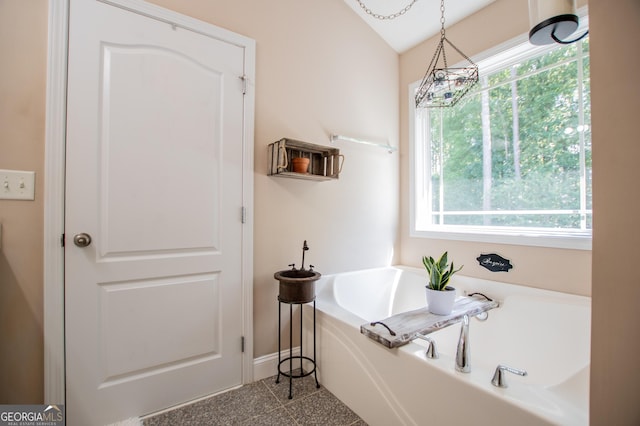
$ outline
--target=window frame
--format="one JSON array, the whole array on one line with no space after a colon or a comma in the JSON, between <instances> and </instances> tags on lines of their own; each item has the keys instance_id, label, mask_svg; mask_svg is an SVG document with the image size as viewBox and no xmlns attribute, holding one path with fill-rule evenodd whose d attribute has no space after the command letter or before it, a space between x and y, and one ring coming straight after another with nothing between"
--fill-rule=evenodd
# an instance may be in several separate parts
<instances>
[{"instance_id":1,"label":"window frame","mask_svg":"<svg viewBox=\"0 0 640 426\"><path fill-rule=\"evenodd\" d=\"M592 244L592 229L584 230L556 230L548 228L490 227L459 225L436 225L429 229L419 229L417 213L419 194L425 194L425 177L429 172L428 168L421 176L417 175L420 163L429 167L430 161L426 161L425 156L429 151L418 146L420 130L427 131L417 128L417 114L421 112L415 106L415 92L420 84L419 80L408 86L409 116L409 123L410 215L410 236L414 237L488 243L496 243L531 246L586 250L591 250ZM489 60L495 64L502 63L506 57L514 60L548 52L558 47L558 45L536 46L529 44L527 34L515 38L482 53L473 58L476 63L480 64L485 63ZM577 31L585 31L588 25L586 10L580 10L581 28ZM486 73L494 72L498 65L490 65L479 71Z\"/></svg>"}]
</instances>

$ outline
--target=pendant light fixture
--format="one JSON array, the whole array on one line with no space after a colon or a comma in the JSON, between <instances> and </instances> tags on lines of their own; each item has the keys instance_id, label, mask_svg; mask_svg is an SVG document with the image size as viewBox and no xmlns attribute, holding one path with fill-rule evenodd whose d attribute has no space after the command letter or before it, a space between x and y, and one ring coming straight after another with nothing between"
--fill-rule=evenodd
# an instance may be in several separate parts
<instances>
[{"instance_id":1,"label":"pendant light fixture","mask_svg":"<svg viewBox=\"0 0 640 426\"><path fill-rule=\"evenodd\" d=\"M447 107L455 105L479 80L478 66L446 38L445 29L444 0L441 0L441 37L432 59L415 96L415 103L417 108L424 108ZM453 69L448 66L445 48L445 42L464 58L469 65Z\"/></svg>"},{"instance_id":2,"label":"pendant light fixture","mask_svg":"<svg viewBox=\"0 0 640 426\"><path fill-rule=\"evenodd\" d=\"M565 44L570 44L582 39L588 34L588 31L577 38L572 40L566 40L566 38L575 32L579 25L579 20L576 10L576 0L528 0L530 26L529 39L532 44L537 45L544 45L556 43Z\"/></svg>"},{"instance_id":3,"label":"pendant light fixture","mask_svg":"<svg viewBox=\"0 0 640 426\"><path fill-rule=\"evenodd\" d=\"M383 15L375 12L368 8L365 3L361 0L356 0L362 9L369 15L374 18L381 20L392 20L397 18L403 15L409 11L418 0L411 0L405 7L394 13L386 15Z\"/></svg>"}]
</instances>

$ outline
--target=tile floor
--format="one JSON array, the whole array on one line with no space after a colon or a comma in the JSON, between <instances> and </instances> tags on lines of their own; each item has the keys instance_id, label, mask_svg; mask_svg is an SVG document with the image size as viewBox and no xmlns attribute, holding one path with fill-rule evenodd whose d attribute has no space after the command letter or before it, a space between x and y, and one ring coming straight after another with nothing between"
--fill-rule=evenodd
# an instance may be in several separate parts
<instances>
[{"instance_id":1,"label":"tile floor","mask_svg":"<svg viewBox=\"0 0 640 426\"><path fill-rule=\"evenodd\" d=\"M240 388L169 411L143 419L143 426L251 425L300 426L304 425L367 426L367 424L337 398L323 387L316 388L315 381L312 375L299 379L293 379L293 398L288 400L289 379L281 376L279 385L275 383L275 376L246 385Z\"/></svg>"}]
</instances>

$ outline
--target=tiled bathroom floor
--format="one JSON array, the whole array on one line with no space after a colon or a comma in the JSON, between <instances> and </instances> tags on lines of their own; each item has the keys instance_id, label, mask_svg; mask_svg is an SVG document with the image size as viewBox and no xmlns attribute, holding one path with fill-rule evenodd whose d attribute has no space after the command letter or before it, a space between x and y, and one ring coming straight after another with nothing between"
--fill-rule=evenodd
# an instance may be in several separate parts
<instances>
[{"instance_id":1,"label":"tiled bathroom floor","mask_svg":"<svg viewBox=\"0 0 640 426\"><path fill-rule=\"evenodd\" d=\"M144 426L259 425L292 426L312 425L359 426L368 425L324 387L316 388L313 376L293 380L293 399L288 399L289 379L281 376L279 385L275 383L275 376L243 386L243 387L169 411L143 419Z\"/></svg>"}]
</instances>

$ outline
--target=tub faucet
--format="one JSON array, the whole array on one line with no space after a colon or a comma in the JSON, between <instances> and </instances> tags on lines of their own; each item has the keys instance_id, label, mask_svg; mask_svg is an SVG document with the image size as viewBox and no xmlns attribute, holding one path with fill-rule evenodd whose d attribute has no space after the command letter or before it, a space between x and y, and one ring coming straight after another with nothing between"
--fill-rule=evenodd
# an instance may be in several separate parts
<instances>
[{"instance_id":1,"label":"tub faucet","mask_svg":"<svg viewBox=\"0 0 640 426\"><path fill-rule=\"evenodd\" d=\"M428 345L426 353L426 357L430 359L438 359L439 357L439 353L437 349L435 340L427 336L421 334L417 334L416 337L429 343L428 344Z\"/></svg>"},{"instance_id":2,"label":"tub faucet","mask_svg":"<svg viewBox=\"0 0 640 426\"><path fill-rule=\"evenodd\" d=\"M505 377L505 372L508 372L522 376L527 376L527 371L517 369L503 365L498 365L496 369L493 377L491 381L492 384L497 387L506 388L508 387Z\"/></svg>"},{"instance_id":3,"label":"tub faucet","mask_svg":"<svg viewBox=\"0 0 640 426\"><path fill-rule=\"evenodd\" d=\"M464 315L462 320L461 325L460 335L457 347L456 358L456 362L455 369L460 372L467 373L471 372L470 361L470 352L469 329L469 315Z\"/></svg>"},{"instance_id":4,"label":"tub faucet","mask_svg":"<svg viewBox=\"0 0 640 426\"><path fill-rule=\"evenodd\" d=\"M305 252L309 250L308 243L307 245L307 240L304 240L302 251L302 261L301 270L304 271Z\"/></svg>"}]
</instances>

